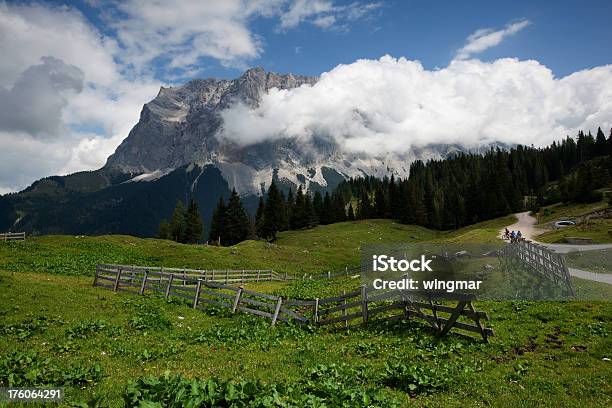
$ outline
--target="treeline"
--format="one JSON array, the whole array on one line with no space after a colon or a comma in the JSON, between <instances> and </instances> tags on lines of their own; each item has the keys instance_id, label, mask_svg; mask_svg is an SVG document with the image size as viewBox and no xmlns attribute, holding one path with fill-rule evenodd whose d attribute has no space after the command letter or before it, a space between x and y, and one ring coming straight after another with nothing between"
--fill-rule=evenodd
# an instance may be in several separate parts
<instances>
[{"instance_id":1,"label":"treeline","mask_svg":"<svg viewBox=\"0 0 612 408\"><path fill-rule=\"evenodd\" d=\"M340 184L336 189L345 199L358 198L357 218L391 218L407 224L416 224L442 230L452 229L523 210L527 208L562 201L593 202L603 198L594 190L610 183L612 172L612 134L606 139L600 128L596 137L580 132L576 140L569 137L559 143L555 142L546 148L518 146L509 150L493 149L483 155L462 153L443 160L416 161L411 164L409 178L395 181L394 177L381 179L370 177L351 179ZM548 183L559 180L558 186L551 190Z\"/></svg>"},{"instance_id":2,"label":"treeline","mask_svg":"<svg viewBox=\"0 0 612 408\"><path fill-rule=\"evenodd\" d=\"M173 240L182 243L196 243L202 240L203 232L203 222L199 211L197 202L194 198L190 198L187 209L183 202L179 200L174 208L170 223L166 220L162 220L159 227L159 238Z\"/></svg>"},{"instance_id":3,"label":"treeline","mask_svg":"<svg viewBox=\"0 0 612 408\"><path fill-rule=\"evenodd\" d=\"M324 197L318 190L312 197L309 191L305 193L300 185L294 195L291 188L286 196L277 187L273 180L268 190L265 198L260 198L255 220L256 235L261 238L274 240L278 231L305 229L311 228L319 224L328 224L355 219L352 204L349 203L347 209L347 203L342 194L335 192L333 194L325 193Z\"/></svg>"},{"instance_id":4,"label":"treeline","mask_svg":"<svg viewBox=\"0 0 612 408\"><path fill-rule=\"evenodd\" d=\"M569 137L544 148L518 146L508 150L492 149L484 154L460 153L442 160L416 161L410 165L409 177L405 179L366 177L349 179L339 184L331 194L317 192L312 195L299 186L296 192L289 190L286 196L273 181L264 197L260 198L254 221L248 216L237 193L233 191L227 203L221 198L213 215L208 242L224 245L233 245L246 239L260 238L274 241L278 231L305 229L318 225L359 219L382 218L393 219L406 224L415 224L441 230L455 229L463 226L560 201L593 202L603 198L596 190L610 183L612 179L612 130L608 139L600 128L595 136L580 131L576 139ZM198 228L187 226L196 221L194 215L189 216L192 202L183 216L180 208L175 209L171 222L163 228L169 232L165 235L180 242L194 242L192 232ZM552 188L550 181L558 181Z\"/></svg>"}]
</instances>

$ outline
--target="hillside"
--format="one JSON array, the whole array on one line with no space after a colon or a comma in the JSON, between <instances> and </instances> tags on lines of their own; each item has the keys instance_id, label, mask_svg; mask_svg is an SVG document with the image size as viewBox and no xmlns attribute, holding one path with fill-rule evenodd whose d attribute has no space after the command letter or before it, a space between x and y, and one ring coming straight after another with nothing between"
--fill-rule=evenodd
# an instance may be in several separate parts
<instances>
[{"instance_id":1,"label":"hillside","mask_svg":"<svg viewBox=\"0 0 612 408\"><path fill-rule=\"evenodd\" d=\"M47 236L0 245L0 369L0 380L7 381L7 374L22 384L52 382L66 385L66 404L120 407L123 399L148 390L176 395L177 387L166 372L221 385L228 379L264 396L272 386L282 402L323 398L331 406L362 407L364 399L376 407L458 406L457 394L460 389L461 406L478 406L484 399L493 406L608 407L611 395L609 358L612 308L608 302L477 302L477 308L488 312L496 335L490 344L464 340L452 335L439 340L418 321L356 328L346 333L281 325L270 331L265 320L240 314L230 316L214 309L207 313L194 310L181 300L164 300L149 294L143 298L91 286L94 265L98 262L117 262L130 264L230 268L272 268L294 274L321 272L358 264L358 245L368 242L482 242L495 240L499 229L513 220L509 216L451 232L441 232L379 220L340 223L308 230L281 232L275 245L253 240L225 248L177 244L173 242L124 236L79 237L69 236ZM246 288L300 298L333 295L360 283L344 277L333 280L251 283ZM599 286L586 281L573 280L583 288L597 292ZM226 398L238 398L234 391L223 391Z\"/></svg>"},{"instance_id":2,"label":"hillside","mask_svg":"<svg viewBox=\"0 0 612 408\"><path fill-rule=\"evenodd\" d=\"M319 226L309 230L280 232L274 244L263 241L245 241L232 247L221 247L201 245L185 245L166 240L145 239L121 235L92 237L84 236L46 236L29 238L24 242L15 242L0 246L0 268L9 271L29 271L73 275L93 275L96 263L111 263L208 269L232 268L237 269L268 269L300 276L304 273L322 273L328 271L337 271L359 265L359 248L361 244L434 241L457 242L485 242L496 239L499 229L513 221L511 215L449 232L437 232L423 227L400 224L389 220L367 220Z\"/></svg>"}]
</instances>

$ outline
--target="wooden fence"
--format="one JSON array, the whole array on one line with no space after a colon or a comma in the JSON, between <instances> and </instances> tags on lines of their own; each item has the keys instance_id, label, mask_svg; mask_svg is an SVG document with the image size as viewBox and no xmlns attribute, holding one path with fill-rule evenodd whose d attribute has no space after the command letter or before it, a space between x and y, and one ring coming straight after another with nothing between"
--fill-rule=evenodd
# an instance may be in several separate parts
<instances>
[{"instance_id":1,"label":"wooden fence","mask_svg":"<svg viewBox=\"0 0 612 408\"><path fill-rule=\"evenodd\" d=\"M124 276L133 276L140 275L145 272L157 272L160 274L158 279L166 279L171 273L174 277L175 284L185 284L190 281L201 279L205 281L225 283L239 283L282 280L288 280L287 274L282 275L277 273L272 270L241 270L219 269L202 270L182 268L147 267L107 264L97 265L97 271L105 272L114 275L119 271Z\"/></svg>"},{"instance_id":2,"label":"wooden fence","mask_svg":"<svg viewBox=\"0 0 612 408\"><path fill-rule=\"evenodd\" d=\"M348 328L352 325L365 324L373 320L377 321L416 318L425 320L438 335L446 335L452 329L459 330L458 334L480 334L485 342L493 334L492 330L483 326L482 321L488 319L487 313L475 311L470 299L462 300L452 306L433 303L431 293L428 302L415 301L400 291L382 291L368 290L364 285L360 290L335 297L310 300L295 300L249 290L227 284L232 281L236 282L239 275L243 282L281 279L271 271L216 271L216 275L209 271L201 271L165 268L149 268L114 265L98 265L93 284L117 291L125 291L144 295L147 290L155 291L163 294L166 298L172 296L183 298L189 301L193 308L219 307L229 309L233 313L239 311L270 319L272 327L278 321L292 321L302 324L306 323L324 325L332 325L338 328ZM471 319L463 323L459 318Z\"/></svg>"},{"instance_id":3,"label":"wooden fence","mask_svg":"<svg viewBox=\"0 0 612 408\"><path fill-rule=\"evenodd\" d=\"M0 233L0 241L6 241L25 240L26 238L26 234L25 232L22 232L18 233Z\"/></svg>"},{"instance_id":4,"label":"wooden fence","mask_svg":"<svg viewBox=\"0 0 612 408\"><path fill-rule=\"evenodd\" d=\"M562 288L574 297L575 293L567 265L563 256L537 243L527 240L518 240L505 246L504 251L504 255L517 260L531 271L541 276Z\"/></svg>"},{"instance_id":5,"label":"wooden fence","mask_svg":"<svg viewBox=\"0 0 612 408\"><path fill-rule=\"evenodd\" d=\"M398 290L375 290L362 286L360 290L343 294L337 297L318 300L318 309L316 315L317 323L321 325L339 325L345 328L355 324L366 324L380 320L398 320L416 318L423 320L440 336L446 335L454 328L456 334L469 337L474 333L480 335L485 342L494 334L492 329L485 327L483 321L488 319L486 312L476 311L472 303L472 299L466 297L456 303L447 293L427 293L423 292L416 294ZM438 304L437 299L446 300L445 304Z\"/></svg>"}]
</instances>

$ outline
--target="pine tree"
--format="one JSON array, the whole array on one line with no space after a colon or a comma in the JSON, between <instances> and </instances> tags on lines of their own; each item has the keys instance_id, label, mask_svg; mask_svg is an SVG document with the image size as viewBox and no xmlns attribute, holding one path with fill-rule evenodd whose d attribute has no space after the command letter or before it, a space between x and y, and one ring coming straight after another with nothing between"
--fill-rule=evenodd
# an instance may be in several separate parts
<instances>
[{"instance_id":1,"label":"pine tree","mask_svg":"<svg viewBox=\"0 0 612 408\"><path fill-rule=\"evenodd\" d=\"M595 149L596 155L605 155L607 152L607 143L606 138L601 128L599 126L597 133L595 143Z\"/></svg>"},{"instance_id":2,"label":"pine tree","mask_svg":"<svg viewBox=\"0 0 612 408\"><path fill-rule=\"evenodd\" d=\"M387 204L383 187L381 186L376 190L375 197L375 216L378 218L387 218Z\"/></svg>"},{"instance_id":3,"label":"pine tree","mask_svg":"<svg viewBox=\"0 0 612 408\"><path fill-rule=\"evenodd\" d=\"M170 229L171 239L177 242L183 242L185 229L185 210L183 202L179 200L177 202L172 215L170 223Z\"/></svg>"},{"instance_id":4,"label":"pine tree","mask_svg":"<svg viewBox=\"0 0 612 408\"><path fill-rule=\"evenodd\" d=\"M318 190L314 195L313 202L313 208L315 215L317 219L317 223L321 223L322 216L323 210L323 199L321 194Z\"/></svg>"},{"instance_id":5,"label":"pine tree","mask_svg":"<svg viewBox=\"0 0 612 408\"><path fill-rule=\"evenodd\" d=\"M307 226L305 197L301 186L299 186L295 198L295 200L291 214L290 223L290 229L296 230L304 228Z\"/></svg>"},{"instance_id":6,"label":"pine tree","mask_svg":"<svg viewBox=\"0 0 612 408\"><path fill-rule=\"evenodd\" d=\"M342 222L346 221L346 208L344 198L340 192L336 192L332 194L333 221L334 222Z\"/></svg>"},{"instance_id":7,"label":"pine tree","mask_svg":"<svg viewBox=\"0 0 612 408\"><path fill-rule=\"evenodd\" d=\"M213 213L211 222L211 226L209 234L209 239L211 243L220 245L226 243L222 240L225 229L226 210L226 206L223 197L220 197L216 208Z\"/></svg>"},{"instance_id":8,"label":"pine tree","mask_svg":"<svg viewBox=\"0 0 612 408\"><path fill-rule=\"evenodd\" d=\"M235 189L233 189L227 205L224 227L224 233L225 241L224 245L229 246L233 245L245 240L247 238L249 231L249 225L250 221L238 194Z\"/></svg>"},{"instance_id":9,"label":"pine tree","mask_svg":"<svg viewBox=\"0 0 612 408\"><path fill-rule=\"evenodd\" d=\"M349 204L348 213L348 221L355 221L355 216L353 208L352 203Z\"/></svg>"},{"instance_id":10,"label":"pine tree","mask_svg":"<svg viewBox=\"0 0 612 408\"><path fill-rule=\"evenodd\" d=\"M192 197L190 200L187 211L185 215L185 221L184 242L189 243L196 243L202 239L203 231L203 224L196 200Z\"/></svg>"},{"instance_id":11,"label":"pine tree","mask_svg":"<svg viewBox=\"0 0 612 408\"><path fill-rule=\"evenodd\" d=\"M295 200L293 192L291 188L289 188L287 196L285 201L282 191L280 196L283 198L283 202L285 202L285 210L284 214L283 225L280 230L294 229L291 224L291 222L295 205Z\"/></svg>"},{"instance_id":12,"label":"pine tree","mask_svg":"<svg viewBox=\"0 0 612 408\"><path fill-rule=\"evenodd\" d=\"M265 204L263 196L260 196L255 220L255 232L258 237L264 237L265 231Z\"/></svg>"},{"instance_id":13,"label":"pine tree","mask_svg":"<svg viewBox=\"0 0 612 408\"><path fill-rule=\"evenodd\" d=\"M171 234L170 225L167 220L163 219L160 224L159 226L159 230L158 237L161 239L171 239Z\"/></svg>"},{"instance_id":14,"label":"pine tree","mask_svg":"<svg viewBox=\"0 0 612 408\"><path fill-rule=\"evenodd\" d=\"M328 192L326 192L323 201L323 208L320 223L325 225L328 224L335 222L333 218L333 212L331 198Z\"/></svg>"},{"instance_id":15,"label":"pine tree","mask_svg":"<svg viewBox=\"0 0 612 408\"><path fill-rule=\"evenodd\" d=\"M276 237L277 232L281 230L285 224L286 210L285 202L274 181L273 180L268 190L265 210L264 215L264 227L262 233L263 238L274 240Z\"/></svg>"},{"instance_id":16,"label":"pine tree","mask_svg":"<svg viewBox=\"0 0 612 408\"><path fill-rule=\"evenodd\" d=\"M368 192L369 191L365 190L362 193L361 198L358 205L358 213L357 215L359 219L366 219L371 218L372 211L371 204Z\"/></svg>"},{"instance_id":17,"label":"pine tree","mask_svg":"<svg viewBox=\"0 0 612 408\"><path fill-rule=\"evenodd\" d=\"M313 203L309 192L305 196L305 206L304 210L306 222L305 223L306 228L312 228L318 224L318 220L315 213Z\"/></svg>"}]
</instances>

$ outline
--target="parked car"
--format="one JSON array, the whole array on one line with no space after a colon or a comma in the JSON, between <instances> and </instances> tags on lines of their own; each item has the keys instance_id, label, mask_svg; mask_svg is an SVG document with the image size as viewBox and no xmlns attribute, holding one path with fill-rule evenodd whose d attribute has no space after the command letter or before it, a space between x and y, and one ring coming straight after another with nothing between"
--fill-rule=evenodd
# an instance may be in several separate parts
<instances>
[{"instance_id":1,"label":"parked car","mask_svg":"<svg viewBox=\"0 0 612 408\"><path fill-rule=\"evenodd\" d=\"M574 221L566 220L561 220L556 222L555 223L555 227L559 228L576 225Z\"/></svg>"}]
</instances>

